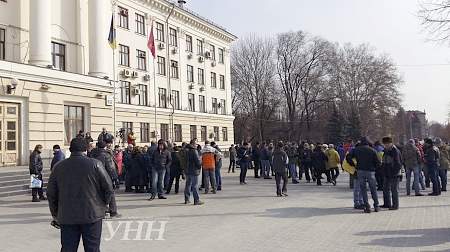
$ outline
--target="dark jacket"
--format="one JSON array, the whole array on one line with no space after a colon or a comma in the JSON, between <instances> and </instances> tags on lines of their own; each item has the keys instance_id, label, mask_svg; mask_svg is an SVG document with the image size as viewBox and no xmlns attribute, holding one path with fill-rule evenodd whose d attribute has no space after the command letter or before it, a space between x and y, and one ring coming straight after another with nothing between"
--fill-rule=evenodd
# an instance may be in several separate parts
<instances>
[{"instance_id":1,"label":"dark jacket","mask_svg":"<svg viewBox=\"0 0 450 252\"><path fill-rule=\"evenodd\" d=\"M251 160L251 155L250 150L242 146L242 147L239 148L237 152L237 156L240 164L244 163L248 164Z\"/></svg>"},{"instance_id":2,"label":"dark jacket","mask_svg":"<svg viewBox=\"0 0 450 252\"><path fill-rule=\"evenodd\" d=\"M418 149L414 144L408 143L403 150L402 154L404 163L407 169L413 169L417 167L419 165L420 161L420 153Z\"/></svg>"},{"instance_id":3,"label":"dark jacket","mask_svg":"<svg viewBox=\"0 0 450 252\"><path fill-rule=\"evenodd\" d=\"M261 152L260 148L257 147L257 146L254 146L253 150L252 148L252 160L256 162L259 162L261 159Z\"/></svg>"},{"instance_id":4,"label":"dark jacket","mask_svg":"<svg viewBox=\"0 0 450 252\"><path fill-rule=\"evenodd\" d=\"M263 146L262 148L261 146L261 158L259 159L264 160L270 160L270 156L271 156L270 154L267 146Z\"/></svg>"},{"instance_id":5,"label":"dark jacket","mask_svg":"<svg viewBox=\"0 0 450 252\"><path fill-rule=\"evenodd\" d=\"M288 156L284 150L278 148L274 150L272 158L273 169L275 173L279 173L278 174L287 172L287 168Z\"/></svg>"},{"instance_id":6,"label":"dark jacket","mask_svg":"<svg viewBox=\"0 0 450 252\"><path fill-rule=\"evenodd\" d=\"M328 158L324 152L319 148L320 149L315 149L313 153L312 154L312 165L316 171L316 172L321 173L326 171L326 167L328 160Z\"/></svg>"},{"instance_id":7,"label":"dark jacket","mask_svg":"<svg viewBox=\"0 0 450 252\"><path fill-rule=\"evenodd\" d=\"M306 149L302 149L302 150L299 154L299 156L300 160L303 165L307 165L311 164L312 160L312 150L308 148Z\"/></svg>"},{"instance_id":8,"label":"dark jacket","mask_svg":"<svg viewBox=\"0 0 450 252\"><path fill-rule=\"evenodd\" d=\"M107 132L105 133L101 132L98 137L98 142L103 142L112 141L114 138L111 134Z\"/></svg>"},{"instance_id":9,"label":"dark jacket","mask_svg":"<svg viewBox=\"0 0 450 252\"><path fill-rule=\"evenodd\" d=\"M349 153L346 157L347 162L354 167L353 158L355 158L357 162L356 169L359 170L370 171L375 172L376 170L380 165L380 161L376 152L374 149L367 145L362 145L355 148L351 151Z\"/></svg>"},{"instance_id":10,"label":"dark jacket","mask_svg":"<svg viewBox=\"0 0 450 252\"><path fill-rule=\"evenodd\" d=\"M40 154L41 153L37 151L33 151L30 156L29 167L30 175L33 174L39 175L42 174L43 167L43 163Z\"/></svg>"},{"instance_id":11,"label":"dark jacket","mask_svg":"<svg viewBox=\"0 0 450 252\"><path fill-rule=\"evenodd\" d=\"M51 215L57 218L59 224L87 224L96 222L104 218L107 204L109 204L113 190L112 181L100 161L89 158L80 152L72 152L71 157L56 164L50 176L47 188L47 193Z\"/></svg>"},{"instance_id":12,"label":"dark jacket","mask_svg":"<svg viewBox=\"0 0 450 252\"><path fill-rule=\"evenodd\" d=\"M394 146L390 149L385 149L384 152L382 165L382 169L384 176L388 178L392 178L400 176L401 174L402 161L401 154L397 147L395 146Z\"/></svg>"},{"instance_id":13,"label":"dark jacket","mask_svg":"<svg viewBox=\"0 0 450 252\"><path fill-rule=\"evenodd\" d=\"M181 161L180 155L180 151L172 151L171 154L171 160L172 160L170 168L170 175L171 177L175 177L182 174Z\"/></svg>"},{"instance_id":14,"label":"dark jacket","mask_svg":"<svg viewBox=\"0 0 450 252\"><path fill-rule=\"evenodd\" d=\"M430 145L432 146L427 146L424 150L424 158L425 162L428 166L432 165L437 166L439 166L440 154L439 150L437 147Z\"/></svg>"},{"instance_id":15,"label":"dark jacket","mask_svg":"<svg viewBox=\"0 0 450 252\"><path fill-rule=\"evenodd\" d=\"M198 152L195 147L191 145L187 145L186 150L186 167L185 174L189 176L196 176L200 175L201 168L201 164L200 159Z\"/></svg>"},{"instance_id":16,"label":"dark jacket","mask_svg":"<svg viewBox=\"0 0 450 252\"><path fill-rule=\"evenodd\" d=\"M118 179L117 168L117 166L111 153L104 149L97 149L96 151L92 151L91 153L91 157L96 159L100 161L108 173L111 179L114 181Z\"/></svg>"},{"instance_id":17,"label":"dark jacket","mask_svg":"<svg viewBox=\"0 0 450 252\"><path fill-rule=\"evenodd\" d=\"M65 158L65 156L62 150L58 150L60 151L55 151L54 154L53 158L51 162L51 166L50 169L53 170L53 168L56 164L57 163L60 161L64 160Z\"/></svg>"},{"instance_id":18,"label":"dark jacket","mask_svg":"<svg viewBox=\"0 0 450 252\"><path fill-rule=\"evenodd\" d=\"M171 164L172 159L171 158L171 154L167 149L161 150L156 149L152 154L150 157L150 158L152 169L155 169L156 171L160 171L169 169Z\"/></svg>"}]
</instances>

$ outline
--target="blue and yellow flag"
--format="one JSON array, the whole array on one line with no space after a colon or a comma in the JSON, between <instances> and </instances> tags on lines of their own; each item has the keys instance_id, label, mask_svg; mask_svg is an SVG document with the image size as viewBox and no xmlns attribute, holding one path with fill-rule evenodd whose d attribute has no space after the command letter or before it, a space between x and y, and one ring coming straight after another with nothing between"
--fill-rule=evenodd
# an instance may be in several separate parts
<instances>
[{"instance_id":1,"label":"blue and yellow flag","mask_svg":"<svg viewBox=\"0 0 450 252\"><path fill-rule=\"evenodd\" d=\"M108 39L109 44L112 49L116 49L117 45L116 40L116 31L114 25L114 16L112 16L111 21L110 29Z\"/></svg>"}]
</instances>

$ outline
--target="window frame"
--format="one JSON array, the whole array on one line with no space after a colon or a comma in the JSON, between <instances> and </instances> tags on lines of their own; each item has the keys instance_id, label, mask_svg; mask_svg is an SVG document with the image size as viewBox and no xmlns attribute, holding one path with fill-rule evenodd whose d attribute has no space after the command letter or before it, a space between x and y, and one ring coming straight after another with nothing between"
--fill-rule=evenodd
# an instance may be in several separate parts
<instances>
[{"instance_id":1,"label":"window frame","mask_svg":"<svg viewBox=\"0 0 450 252\"><path fill-rule=\"evenodd\" d=\"M129 67L130 65L130 47L122 44L119 44L119 65Z\"/></svg>"},{"instance_id":2,"label":"window frame","mask_svg":"<svg viewBox=\"0 0 450 252\"><path fill-rule=\"evenodd\" d=\"M147 71L147 56L146 52L138 49L136 49L136 58L137 68L138 70ZM143 56L140 55L143 54Z\"/></svg>"},{"instance_id":3,"label":"window frame","mask_svg":"<svg viewBox=\"0 0 450 252\"><path fill-rule=\"evenodd\" d=\"M146 35L145 22L145 16L138 13L135 13L135 19L136 29L136 33L142 35Z\"/></svg>"},{"instance_id":4,"label":"window frame","mask_svg":"<svg viewBox=\"0 0 450 252\"><path fill-rule=\"evenodd\" d=\"M123 104L131 104L131 82L122 80L120 80L120 93L121 91L120 98L120 103ZM125 97L125 102L124 100Z\"/></svg>"},{"instance_id":5,"label":"window frame","mask_svg":"<svg viewBox=\"0 0 450 252\"><path fill-rule=\"evenodd\" d=\"M210 52L211 58L214 62L216 59L216 54L215 56L216 52L216 49L214 45L212 44L210 44Z\"/></svg>"},{"instance_id":6,"label":"window frame","mask_svg":"<svg viewBox=\"0 0 450 252\"><path fill-rule=\"evenodd\" d=\"M215 72L211 72L211 87L213 88L217 88L217 74Z\"/></svg>"},{"instance_id":7,"label":"window frame","mask_svg":"<svg viewBox=\"0 0 450 252\"><path fill-rule=\"evenodd\" d=\"M213 128L214 136L214 141L220 141L220 128L218 126L214 126Z\"/></svg>"},{"instance_id":8,"label":"window frame","mask_svg":"<svg viewBox=\"0 0 450 252\"><path fill-rule=\"evenodd\" d=\"M158 107L161 108L167 108L167 89L163 88L158 88Z\"/></svg>"},{"instance_id":9,"label":"window frame","mask_svg":"<svg viewBox=\"0 0 450 252\"><path fill-rule=\"evenodd\" d=\"M198 80L197 80L199 85L205 85L205 76L204 71L205 73L204 69L200 68L198 68Z\"/></svg>"},{"instance_id":10,"label":"window frame","mask_svg":"<svg viewBox=\"0 0 450 252\"><path fill-rule=\"evenodd\" d=\"M194 66L190 65L187 65L187 82L192 83L194 83L195 79L194 81Z\"/></svg>"},{"instance_id":11,"label":"window frame","mask_svg":"<svg viewBox=\"0 0 450 252\"><path fill-rule=\"evenodd\" d=\"M129 28L129 14L128 9L124 8L125 7L118 6L119 26L120 27L128 30ZM123 12L127 13L124 16Z\"/></svg>"},{"instance_id":12,"label":"window frame","mask_svg":"<svg viewBox=\"0 0 450 252\"><path fill-rule=\"evenodd\" d=\"M52 41L51 44L51 50L52 62L52 66L56 69L62 71L66 71L66 45L58 42ZM56 66L56 59L58 59L59 65L60 66ZM56 48L58 48L58 52L56 52ZM62 65L61 63L62 60ZM62 50L62 54L61 52Z\"/></svg>"},{"instance_id":13,"label":"window frame","mask_svg":"<svg viewBox=\"0 0 450 252\"><path fill-rule=\"evenodd\" d=\"M128 122L122 121L122 129L124 129L123 139L122 139L125 144L127 142L128 134L131 132L133 132L133 122Z\"/></svg>"},{"instance_id":14,"label":"window frame","mask_svg":"<svg viewBox=\"0 0 450 252\"><path fill-rule=\"evenodd\" d=\"M220 64L224 64L224 60L225 56L224 57L225 50L223 48L219 48L218 50L219 54L219 62Z\"/></svg>"},{"instance_id":15,"label":"window frame","mask_svg":"<svg viewBox=\"0 0 450 252\"><path fill-rule=\"evenodd\" d=\"M141 93L138 97L138 105L143 106L148 106L148 86L144 84L138 84L137 87L141 92Z\"/></svg>"},{"instance_id":16,"label":"window frame","mask_svg":"<svg viewBox=\"0 0 450 252\"><path fill-rule=\"evenodd\" d=\"M68 104L64 104L64 112L63 116L64 124L64 136L65 140L64 141L65 145L69 145L71 140L76 137L76 136L80 130L81 130L85 131L86 125L86 107L81 105ZM72 111L71 108L75 108L75 118L71 118L70 112ZM78 109L81 109L81 119L78 119ZM80 125L79 120L81 120L81 129L76 126ZM70 130L71 131L67 132L67 126L69 126ZM68 137L68 133L72 133L70 137ZM67 115L66 113L67 110Z\"/></svg>"},{"instance_id":17,"label":"window frame","mask_svg":"<svg viewBox=\"0 0 450 252\"><path fill-rule=\"evenodd\" d=\"M179 79L179 72L178 61L172 60L171 59L170 70L171 68L170 73L170 77L174 79ZM175 67L174 65L175 63Z\"/></svg>"},{"instance_id":18,"label":"window frame","mask_svg":"<svg viewBox=\"0 0 450 252\"><path fill-rule=\"evenodd\" d=\"M203 95L199 95L199 112L204 113L206 113L206 97Z\"/></svg>"},{"instance_id":19,"label":"window frame","mask_svg":"<svg viewBox=\"0 0 450 252\"><path fill-rule=\"evenodd\" d=\"M187 35L186 33L186 51L192 53L193 51L193 37L191 35Z\"/></svg>"},{"instance_id":20,"label":"window frame","mask_svg":"<svg viewBox=\"0 0 450 252\"><path fill-rule=\"evenodd\" d=\"M166 61L165 57L159 56L157 58L157 72L159 75L166 76Z\"/></svg>"},{"instance_id":21,"label":"window frame","mask_svg":"<svg viewBox=\"0 0 450 252\"><path fill-rule=\"evenodd\" d=\"M203 56L204 54L204 41L201 39L197 39L197 55Z\"/></svg>"},{"instance_id":22,"label":"window frame","mask_svg":"<svg viewBox=\"0 0 450 252\"><path fill-rule=\"evenodd\" d=\"M226 127L222 127L222 141L228 141L228 128Z\"/></svg>"},{"instance_id":23,"label":"window frame","mask_svg":"<svg viewBox=\"0 0 450 252\"><path fill-rule=\"evenodd\" d=\"M201 126L201 141L204 142L208 139L208 137L207 126Z\"/></svg>"},{"instance_id":24,"label":"window frame","mask_svg":"<svg viewBox=\"0 0 450 252\"><path fill-rule=\"evenodd\" d=\"M180 124L174 124L174 142L181 142L183 141L182 132L182 125Z\"/></svg>"},{"instance_id":25,"label":"window frame","mask_svg":"<svg viewBox=\"0 0 450 252\"><path fill-rule=\"evenodd\" d=\"M188 93L188 111L194 112L196 111L195 104L195 94L191 93Z\"/></svg>"},{"instance_id":26,"label":"window frame","mask_svg":"<svg viewBox=\"0 0 450 252\"><path fill-rule=\"evenodd\" d=\"M212 113L214 114L218 114L218 107L217 98L213 97L211 98L212 104Z\"/></svg>"},{"instance_id":27,"label":"window frame","mask_svg":"<svg viewBox=\"0 0 450 252\"><path fill-rule=\"evenodd\" d=\"M150 142L150 125L149 123L141 122L140 125L140 142L142 143L146 143Z\"/></svg>"},{"instance_id":28,"label":"window frame","mask_svg":"<svg viewBox=\"0 0 450 252\"><path fill-rule=\"evenodd\" d=\"M220 99L220 103L218 104L221 104L220 113L220 114L225 115L226 115L226 100L224 99Z\"/></svg>"},{"instance_id":29,"label":"window frame","mask_svg":"<svg viewBox=\"0 0 450 252\"><path fill-rule=\"evenodd\" d=\"M169 45L171 46L178 47L178 33L177 29L175 29L171 27L169 27Z\"/></svg>"},{"instance_id":30,"label":"window frame","mask_svg":"<svg viewBox=\"0 0 450 252\"><path fill-rule=\"evenodd\" d=\"M225 90L225 76L223 75L219 75L219 88L223 90Z\"/></svg>"},{"instance_id":31,"label":"window frame","mask_svg":"<svg viewBox=\"0 0 450 252\"><path fill-rule=\"evenodd\" d=\"M164 24L157 22L156 23L156 40L164 43L165 41L165 28Z\"/></svg>"},{"instance_id":32,"label":"window frame","mask_svg":"<svg viewBox=\"0 0 450 252\"><path fill-rule=\"evenodd\" d=\"M197 137L197 125L190 125L190 140L196 139Z\"/></svg>"},{"instance_id":33,"label":"window frame","mask_svg":"<svg viewBox=\"0 0 450 252\"><path fill-rule=\"evenodd\" d=\"M180 100L180 92L177 90L172 90L172 95L171 100L172 98L172 104L175 110L180 110L180 105L181 107Z\"/></svg>"},{"instance_id":34,"label":"window frame","mask_svg":"<svg viewBox=\"0 0 450 252\"><path fill-rule=\"evenodd\" d=\"M0 28L0 60L5 60L6 58L6 29L2 28Z\"/></svg>"},{"instance_id":35,"label":"window frame","mask_svg":"<svg viewBox=\"0 0 450 252\"><path fill-rule=\"evenodd\" d=\"M169 137L169 124L161 123L160 126L160 138L167 141ZM164 133L163 131L164 128Z\"/></svg>"}]
</instances>

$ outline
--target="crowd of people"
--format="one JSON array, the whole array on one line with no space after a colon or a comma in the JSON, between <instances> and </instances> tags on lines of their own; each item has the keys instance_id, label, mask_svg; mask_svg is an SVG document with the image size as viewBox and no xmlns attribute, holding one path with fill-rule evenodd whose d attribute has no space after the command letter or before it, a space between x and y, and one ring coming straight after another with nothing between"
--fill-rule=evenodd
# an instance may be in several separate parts
<instances>
[{"instance_id":1,"label":"crowd of people","mask_svg":"<svg viewBox=\"0 0 450 252\"><path fill-rule=\"evenodd\" d=\"M123 183L127 193L148 193L150 202L156 199L165 199L173 191L177 195L180 191L180 180L185 180L184 203L190 205L192 193L194 206L204 204L200 199L200 192L216 194L223 189L221 171L224 154L216 143L207 141L200 144L194 139L180 146L162 139L148 146L138 147L133 141L123 150L117 145L113 147L114 137L104 129L100 134L95 145L90 135L80 133L71 141L70 156L67 160L59 145L53 147L54 157L51 163L51 173L47 188L47 194L53 219L52 225L58 228L67 235L65 244L71 244L72 235L79 235L73 229L73 225L90 225L94 236L101 230L101 221L108 212L111 218L120 217L115 199L115 193ZM430 196L438 196L447 188L447 173L450 168L450 147L440 139L409 140L407 144L394 144L392 137L385 137L379 142L372 143L368 138L364 137L355 142L350 140L340 145L302 142L267 142L250 144L245 142L239 145L231 145L228 150L229 160L228 174L240 169L239 179L240 185L247 185L247 169L254 169L254 178L269 179L275 178L276 193L277 197L286 197L289 178L295 184L299 184L304 177L306 183L314 182L321 187L323 182L336 186L341 170L350 173L349 185L353 190L354 208L369 214L372 210L368 197L367 183L373 200L373 209L376 213L382 208L393 210L399 209L399 183L406 176L406 194L410 196L413 189L415 196L424 196L423 191L431 187ZM37 145L30 157L30 173L42 180L43 163L40 154L43 146ZM32 189L33 202L47 199L41 187ZM384 205L380 205L377 191L382 191ZM74 215L63 212L79 208L80 212ZM78 207L72 200L75 195L80 202ZM98 246L95 242L84 246ZM80 190L84 196L80 198Z\"/></svg>"}]
</instances>

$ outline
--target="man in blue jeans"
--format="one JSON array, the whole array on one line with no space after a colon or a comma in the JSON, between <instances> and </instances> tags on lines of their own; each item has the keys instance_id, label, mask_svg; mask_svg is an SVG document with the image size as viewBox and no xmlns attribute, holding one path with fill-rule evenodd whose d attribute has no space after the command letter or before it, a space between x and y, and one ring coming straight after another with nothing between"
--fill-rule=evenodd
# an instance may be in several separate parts
<instances>
[{"instance_id":1,"label":"man in blue jeans","mask_svg":"<svg viewBox=\"0 0 450 252\"><path fill-rule=\"evenodd\" d=\"M151 196L149 199L150 201L155 199L157 192L158 196L158 199L166 199L163 193L164 181L164 176L168 167L170 167L172 161L171 157L171 153L167 149L167 143L162 139L158 141L158 146L156 150L152 154L150 157L150 161L152 168L152 187Z\"/></svg>"},{"instance_id":2,"label":"man in blue jeans","mask_svg":"<svg viewBox=\"0 0 450 252\"><path fill-rule=\"evenodd\" d=\"M185 196L185 204L190 204L190 195L192 191L194 199L194 205L201 205L204 203L200 201L198 189L198 178L200 174L201 168L201 164L200 160L199 155L196 149L196 140L191 140L190 144L186 146L186 171L185 169L186 182L184 194Z\"/></svg>"},{"instance_id":3,"label":"man in blue jeans","mask_svg":"<svg viewBox=\"0 0 450 252\"><path fill-rule=\"evenodd\" d=\"M403 150L402 155L403 159L406 169L406 187L407 195L410 196L411 186L411 179L413 178L413 188L415 191L415 196L424 196L420 192L420 175L421 171L420 164L421 157L420 156L420 152L416 146L414 140L410 139L407 144ZM412 176L413 173L413 177Z\"/></svg>"},{"instance_id":4,"label":"man in blue jeans","mask_svg":"<svg viewBox=\"0 0 450 252\"><path fill-rule=\"evenodd\" d=\"M240 184L242 185L247 184L246 181L246 177L247 171L250 165L251 160L251 156L249 148L249 145L246 141L241 148L238 151L237 155L239 160L240 168Z\"/></svg>"},{"instance_id":5,"label":"man in blue jeans","mask_svg":"<svg viewBox=\"0 0 450 252\"><path fill-rule=\"evenodd\" d=\"M435 147L433 141L430 139L425 139L424 157L432 185L433 185L432 189L432 193L427 194L430 196L437 196L441 194L440 182L439 182L438 178L438 174L440 155L439 148Z\"/></svg>"},{"instance_id":6,"label":"man in blue jeans","mask_svg":"<svg viewBox=\"0 0 450 252\"><path fill-rule=\"evenodd\" d=\"M270 172L270 154L266 142L263 142L261 148L261 163L262 175L264 178L265 179L271 179Z\"/></svg>"},{"instance_id":7,"label":"man in blue jeans","mask_svg":"<svg viewBox=\"0 0 450 252\"><path fill-rule=\"evenodd\" d=\"M356 167L358 179L358 182L361 188L361 192L364 204L364 213L370 213L371 211L370 205L368 201L367 186L368 182L374 204L374 208L375 212L379 212L379 204L377 192L377 188L375 176L375 172L378 166L379 167L381 163L375 150L369 146L369 140L365 137L363 137L360 144L347 155L346 159L349 164ZM357 164L355 165L352 158L356 158Z\"/></svg>"}]
</instances>

